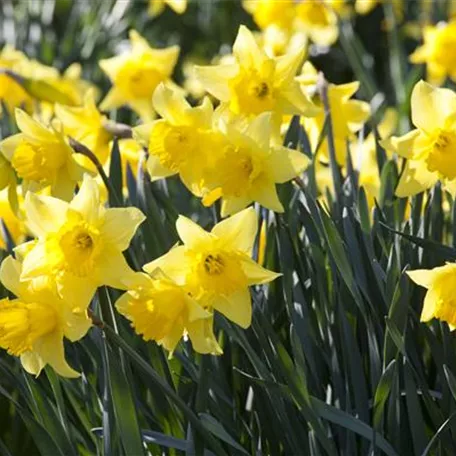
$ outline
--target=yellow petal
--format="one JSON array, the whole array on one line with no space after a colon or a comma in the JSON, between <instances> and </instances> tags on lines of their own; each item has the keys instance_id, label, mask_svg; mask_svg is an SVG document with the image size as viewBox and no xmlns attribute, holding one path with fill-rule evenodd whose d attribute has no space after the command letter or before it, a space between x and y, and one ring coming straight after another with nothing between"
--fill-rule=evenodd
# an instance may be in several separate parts
<instances>
[{"instance_id":1,"label":"yellow petal","mask_svg":"<svg viewBox=\"0 0 456 456\"><path fill-rule=\"evenodd\" d=\"M82 278L69 274L62 274L57 281L57 292L65 304L65 312L71 313L75 310L78 312L73 316L75 319L75 325L79 322L84 315L83 312L86 310L94 296L97 286L95 282L86 278ZM65 320L70 324L67 324L64 330L65 336L71 340L77 340L81 337L77 337L81 330L81 326L77 325L75 326L69 322L73 321L69 318Z\"/></svg>"},{"instance_id":2,"label":"yellow petal","mask_svg":"<svg viewBox=\"0 0 456 456\"><path fill-rule=\"evenodd\" d=\"M64 377L71 378L76 378L81 375L69 366L65 358L63 339L63 335L57 331L46 335L45 335L35 344L34 349L45 364L49 364L56 372L58 374Z\"/></svg>"},{"instance_id":3,"label":"yellow petal","mask_svg":"<svg viewBox=\"0 0 456 456\"><path fill-rule=\"evenodd\" d=\"M119 107L127 103L127 101L120 91L116 87L112 87L107 94L100 104L99 109L102 111L108 111Z\"/></svg>"},{"instance_id":4,"label":"yellow petal","mask_svg":"<svg viewBox=\"0 0 456 456\"><path fill-rule=\"evenodd\" d=\"M430 320L434 317L435 310L438 303L439 298L439 294L435 290L431 288L426 293L420 318L420 322L426 322Z\"/></svg>"},{"instance_id":5,"label":"yellow petal","mask_svg":"<svg viewBox=\"0 0 456 456\"><path fill-rule=\"evenodd\" d=\"M412 93L411 100L412 121L415 126L424 131L429 132L437 130L442 127L445 123L446 118L456 112L456 93L449 89L436 88L423 81L419 81L415 86Z\"/></svg>"},{"instance_id":6,"label":"yellow petal","mask_svg":"<svg viewBox=\"0 0 456 456\"><path fill-rule=\"evenodd\" d=\"M29 137L42 142L55 142L55 136L41 124L35 120L24 111L16 107L15 113L15 117L19 130Z\"/></svg>"},{"instance_id":7,"label":"yellow petal","mask_svg":"<svg viewBox=\"0 0 456 456\"><path fill-rule=\"evenodd\" d=\"M151 181L155 181L161 179L169 177L178 173L177 171L173 171L169 169L162 165L158 157L154 155L150 154L147 163L147 169L151 177Z\"/></svg>"},{"instance_id":8,"label":"yellow petal","mask_svg":"<svg viewBox=\"0 0 456 456\"><path fill-rule=\"evenodd\" d=\"M266 112L259 115L254 119L251 122L246 131L246 135L250 137L257 143L260 148L265 149L269 149L269 145L271 136L271 113ZM227 135L232 136L229 131Z\"/></svg>"},{"instance_id":9,"label":"yellow petal","mask_svg":"<svg viewBox=\"0 0 456 456\"><path fill-rule=\"evenodd\" d=\"M52 270L53 264L50 264L47 257L44 243L38 242L33 248L26 256L23 261L22 265L22 269L21 280L27 280L35 278L41 276L49 274Z\"/></svg>"},{"instance_id":10,"label":"yellow petal","mask_svg":"<svg viewBox=\"0 0 456 456\"><path fill-rule=\"evenodd\" d=\"M71 200L73 196L76 185L77 180L73 180L70 175L67 169L63 169L58 172L55 182L51 186L51 195L56 198L58 198L66 202Z\"/></svg>"},{"instance_id":11,"label":"yellow petal","mask_svg":"<svg viewBox=\"0 0 456 456\"><path fill-rule=\"evenodd\" d=\"M424 162L420 161L408 160L395 192L396 196L401 197L406 197L414 195L432 187L438 180L438 174L434 172L432 173L428 171Z\"/></svg>"},{"instance_id":12,"label":"yellow petal","mask_svg":"<svg viewBox=\"0 0 456 456\"><path fill-rule=\"evenodd\" d=\"M284 147L279 147L271 150L270 156L268 160L268 165L273 181L277 183L285 183L298 176L308 167L311 161L308 157L301 152Z\"/></svg>"},{"instance_id":13,"label":"yellow petal","mask_svg":"<svg viewBox=\"0 0 456 456\"><path fill-rule=\"evenodd\" d=\"M106 59L99 60L99 66L108 77L112 80L114 80L117 74L122 67L128 59L128 54L124 54L117 56Z\"/></svg>"},{"instance_id":14,"label":"yellow petal","mask_svg":"<svg viewBox=\"0 0 456 456\"><path fill-rule=\"evenodd\" d=\"M99 186L94 178L87 174L84 174L83 182L77 194L70 203L69 207L73 210L81 214L85 221L86 221L90 224L94 224L100 217L100 209L101 205L100 200L100 193Z\"/></svg>"},{"instance_id":15,"label":"yellow petal","mask_svg":"<svg viewBox=\"0 0 456 456\"><path fill-rule=\"evenodd\" d=\"M234 214L240 211L250 204L252 203L252 198L248 196L244 195L239 197L223 197L222 205L221 210L221 216L224 217Z\"/></svg>"},{"instance_id":16,"label":"yellow petal","mask_svg":"<svg viewBox=\"0 0 456 456\"><path fill-rule=\"evenodd\" d=\"M242 268L248 280L249 285L260 284L264 284L272 281L281 276L283 274L271 271L264 268L251 259L245 256L242 261Z\"/></svg>"},{"instance_id":17,"label":"yellow petal","mask_svg":"<svg viewBox=\"0 0 456 456\"><path fill-rule=\"evenodd\" d=\"M214 236L203 229L197 224L190 219L181 215L180 215L176 222L176 228L180 238L187 248L191 249L196 248L202 244L205 244L214 240Z\"/></svg>"},{"instance_id":18,"label":"yellow petal","mask_svg":"<svg viewBox=\"0 0 456 456\"><path fill-rule=\"evenodd\" d=\"M213 318L208 319L201 319L189 323L186 328L194 350L199 353L219 355L223 353L223 352L217 341L213 332Z\"/></svg>"},{"instance_id":19,"label":"yellow petal","mask_svg":"<svg viewBox=\"0 0 456 456\"><path fill-rule=\"evenodd\" d=\"M178 125L186 122L187 120L185 113L188 110L192 108L185 99L184 95L180 92L175 91L166 86L162 83L160 83L155 90L152 99L155 110L159 113L161 117L174 124Z\"/></svg>"},{"instance_id":20,"label":"yellow petal","mask_svg":"<svg viewBox=\"0 0 456 456\"><path fill-rule=\"evenodd\" d=\"M25 282L21 282L20 279L22 268L20 262L16 260L11 256L9 256L2 261L0 268L0 281L6 289L7 289L16 296L22 296L27 288L27 284Z\"/></svg>"},{"instance_id":21,"label":"yellow petal","mask_svg":"<svg viewBox=\"0 0 456 456\"><path fill-rule=\"evenodd\" d=\"M134 207L130 207L126 208L115 208L107 209L105 214L103 223L100 229L103 237L120 251L123 251L127 249L138 227L146 218L140 210Z\"/></svg>"},{"instance_id":22,"label":"yellow petal","mask_svg":"<svg viewBox=\"0 0 456 456\"><path fill-rule=\"evenodd\" d=\"M224 102L228 102L230 99L230 91L228 82L238 74L239 70L239 66L236 64L224 64L226 65L208 66L195 66L195 72L196 76L200 82L206 89L208 92L218 99Z\"/></svg>"},{"instance_id":23,"label":"yellow petal","mask_svg":"<svg viewBox=\"0 0 456 456\"><path fill-rule=\"evenodd\" d=\"M25 199L24 206L24 210L27 216L27 225L29 229L36 237L45 236L46 234L56 232L62 225L65 221L66 214L68 207L68 203L56 198L38 195L28 192Z\"/></svg>"},{"instance_id":24,"label":"yellow petal","mask_svg":"<svg viewBox=\"0 0 456 456\"><path fill-rule=\"evenodd\" d=\"M188 2L188 0L167 0L168 5L177 13L179 14L183 14L186 10Z\"/></svg>"},{"instance_id":25,"label":"yellow petal","mask_svg":"<svg viewBox=\"0 0 456 456\"><path fill-rule=\"evenodd\" d=\"M15 135L10 136L4 139L0 143L0 151L8 161L12 162L11 161L16 150L18 146L24 139L24 134L20 133Z\"/></svg>"},{"instance_id":26,"label":"yellow petal","mask_svg":"<svg viewBox=\"0 0 456 456\"><path fill-rule=\"evenodd\" d=\"M105 285L121 290L125 290L132 279L129 279L136 273L129 266L121 252L110 247L105 247L102 255L98 258L96 268L96 274L93 280L100 286Z\"/></svg>"},{"instance_id":27,"label":"yellow petal","mask_svg":"<svg viewBox=\"0 0 456 456\"><path fill-rule=\"evenodd\" d=\"M213 234L222 240L224 245L229 249L240 250L251 256L252 251L258 229L258 222L257 215L254 209L250 207L216 224L212 230Z\"/></svg>"},{"instance_id":28,"label":"yellow petal","mask_svg":"<svg viewBox=\"0 0 456 456\"><path fill-rule=\"evenodd\" d=\"M380 141L380 144L388 151L395 152L402 157L410 159L416 158L417 159L427 152L432 146L432 140L427 136L418 130L413 130L408 133L400 137L392 137L388 139Z\"/></svg>"},{"instance_id":29,"label":"yellow petal","mask_svg":"<svg viewBox=\"0 0 456 456\"><path fill-rule=\"evenodd\" d=\"M280 213L285 211L278 197L277 191L275 187L274 183L263 183L265 184L254 186L250 191L250 195L252 199L260 204L264 207L271 210Z\"/></svg>"},{"instance_id":30,"label":"yellow petal","mask_svg":"<svg viewBox=\"0 0 456 456\"><path fill-rule=\"evenodd\" d=\"M152 274L156 269L160 269L168 276L178 284L182 286L185 282L186 276L189 271L189 266L186 254L185 255L186 248L183 246L177 246L164 255L149 263L143 266L143 270L150 274Z\"/></svg>"},{"instance_id":31,"label":"yellow petal","mask_svg":"<svg viewBox=\"0 0 456 456\"><path fill-rule=\"evenodd\" d=\"M29 351L22 354L20 358L22 366L26 372L32 375L38 376L45 365L43 361L40 356L36 352Z\"/></svg>"},{"instance_id":32,"label":"yellow petal","mask_svg":"<svg viewBox=\"0 0 456 456\"><path fill-rule=\"evenodd\" d=\"M260 68L263 61L267 59L266 55L259 47L251 31L243 25L241 25L238 32L236 39L233 45L233 53L241 66L245 68Z\"/></svg>"},{"instance_id":33,"label":"yellow petal","mask_svg":"<svg viewBox=\"0 0 456 456\"><path fill-rule=\"evenodd\" d=\"M305 55L305 49L303 48L288 53L284 55L277 58L276 61L275 75L278 84L285 84L291 82L295 76L304 59Z\"/></svg>"},{"instance_id":34,"label":"yellow petal","mask_svg":"<svg viewBox=\"0 0 456 456\"><path fill-rule=\"evenodd\" d=\"M247 328L251 325L252 311L251 297L248 287L246 289L236 292L228 296L217 296L217 297L213 304L214 309L220 312L227 318L243 328Z\"/></svg>"},{"instance_id":35,"label":"yellow petal","mask_svg":"<svg viewBox=\"0 0 456 456\"><path fill-rule=\"evenodd\" d=\"M406 271L407 275L417 284L423 287L428 288L433 284L431 283L435 280L436 274L435 268L430 270L422 269L420 270L416 270Z\"/></svg>"}]
</instances>

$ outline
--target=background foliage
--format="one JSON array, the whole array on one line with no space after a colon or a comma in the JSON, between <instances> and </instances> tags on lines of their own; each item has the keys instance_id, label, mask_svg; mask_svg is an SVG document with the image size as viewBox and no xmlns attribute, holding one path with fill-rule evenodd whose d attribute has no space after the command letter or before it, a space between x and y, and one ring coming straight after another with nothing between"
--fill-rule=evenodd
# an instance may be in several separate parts
<instances>
[{"instance_id":1,"label":"background foliage","mask_svg":"<svg viewBox=\"0 0 456 456\"><path fill-rule=\"evenodd\" d=\"M319 203L312 166L301 185L283 184L279 192L287 212L281 215L261 210L261 219L267 221L266 268L283 272L283 277L268 287L252 289L254 308L253 326L245 332L219 315L215 325L225 353L220 357L195 355L188 343L181 343L173 359L168 359L161 348L134 335L125 320L111 310L116 293L100 288L92 311L105 325L104 331L97 326L79 343L66 348L71 365L83 373L79 380L62 380L49 368L37 380L24 373L17 360L0 353L0 455L121 455L162 454L367 455L456 455L456 342L445 323L420 324L423 293L404 276L406 268L431 267L456 259L456 206L438 186L427 195L414 197L410 204L393 196L400 170L378 145L377 152L382 188L372 217L350 162L346 179L342 179L334 159L331 164L334 192L326 208ZM238 1L194 1L183 17L168 10L155 20L147 17L145 3L138 1L2 0L0 7L0 44L9 43L45 63L64 69L74 61L82 62L84 75L106 91L108 84L97 65L98 59L114 55L132 26L156 45L179 43L182 48L181 60L189 55L198 60L207 60L233 41L240 23L254 25ZM367 16L341 23L339 43L330 50L312 49L311 59L329 81L339 83L358 79L362 82L361 93L378 110L395 104L401 115L400 131L408 128L408 102L411 88L423 71L409 68L406 57L417 44L402 25L386 29L384 19L390 6L387 2ZM152 184L145 175L127 175L129 192L121 204L139 206L148 216L128 253L134 264L142 264L162 254L178 240L173 225L178 213L190 214L206 227L215 223L213 211L202 208L176 179ZM310 154L308 140L295 118L285 139ZM121 170L119 152L114 146L110 174L113 191L121 199ZM426 4L407 0L404 22L416 20ZM434 1L428 9L434 21L444 17L448 1ZM1 138L10 133L10 119L2 118ZM123 121L136 122L126 110L117 113ZM182 70L178 67L176 81L182 81ZM367 127L375 131L375 121Z\"/></svg>"}]
</instances>

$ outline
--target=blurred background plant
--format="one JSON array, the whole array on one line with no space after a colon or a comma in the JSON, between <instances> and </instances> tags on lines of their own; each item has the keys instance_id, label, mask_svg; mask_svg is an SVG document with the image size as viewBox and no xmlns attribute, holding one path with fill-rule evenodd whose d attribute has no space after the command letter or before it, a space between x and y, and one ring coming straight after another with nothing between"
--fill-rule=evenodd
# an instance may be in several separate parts
<instances>
[{"instance_id":1,"label":"blurred background plant","mask_svg":"<svg viewBox=\"0 0 456 456\"><path fill-rule=\"evenodd\" d=\"M432 267L456 259L456 204L439 186L408 200L394 197L401 165L382 149L377 139L390 135L395 128L382 123L387 107L395 107L398 133L409 131L410 94L415 82L426 74L423 66L410 63L408 57L420 43L422 27L450 18L455 10L454 0L411 0L400 2L358 0L343 2L335 23L337 39L332 45L309 43L309 60L334 85L360 80L359 96L370 103L373 116L359 138L360 150L367 150L369 169L356 165L356 153L347 154L342 168L329 141L329 163L314 162L302 180L280 186L280 197L287 211L282 215L260 210L262 235L255 251L267 268L283 272L283 278L269 286L253 289L254 315L252 327L245 331L217 315L216 332L225 354L219 357L195 354L188 343L182 343L171 360L155 343L147 343L132 333L126 320L109 312L118 293L101 288L94 303L94 312L107 324L103 331L101 322L80 343L67 347L68 360L83 374L79 380L60 379L49 367L37 380L22 371L20 364L3 352L0 356L0 455L183 454L321 454L456 455L456 343L445 322L419 323L423 294L403 273L407 268ZM8 45L63 73L73 64L80 64L82 77L106 93L111 85L97 63L126 47L129 29L135 29L156 48L177 44L182 48L173 79L196 96L189 63L208 64L216 56L229 54L240 24L259 28L241 2L218 0L191 1L182 16L165 4L159 15L150 16L148 2L121 0L2 0L0 7L0 48ZM164 253L178 240L173 226L178 212L190 215L203 226L214 225L217 212L203 207L176 178L152 184L145 172L134 173L122 163L118 147L114 144L108 171L112 189L120 203L139 206L148 216L129 252L142 264ZM284 141L312 157L309 138L298 118L292 120ZM21 232L5 204L0 206L5 257ZM2 110L0 139L16 132L6 105ZM133 125L140 121L130 110L121 107L111 118ZM326 119L317 149L330 132Z\"/></svg>"}]
</instances>

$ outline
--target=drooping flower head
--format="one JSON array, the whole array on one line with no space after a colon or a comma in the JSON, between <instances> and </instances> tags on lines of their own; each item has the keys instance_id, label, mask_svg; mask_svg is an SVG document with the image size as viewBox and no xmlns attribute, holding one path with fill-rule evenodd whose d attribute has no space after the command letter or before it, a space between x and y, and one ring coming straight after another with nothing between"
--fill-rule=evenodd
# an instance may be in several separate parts
<instances>
[{"instance_id":1,"label":"drooping flower head","mask_svg":"<svg viewBox=\"0 0 456 456\"><path fill-rule=\"evenodd\" d=\"M185 287L178 285L159 270L154 270L151 277L142 273L138 273L133 287L118 299L116 306L120 313L130 320L136 332L146 340L154 340L172 353L183 335L187 334L192 343L194 350L200 353L220 354L221 350L212 331L212 314L206 310L186 291Z\"/></svg>"},{"instance_id":2,"label":"drooping flower head","mask_svg":"<svg viewBox=\"0 0 456 456\"><path fill-rule=\"evenodd\" d=\"M127 53L100 61L99 65L112 81L113 86L100 105L100 109L107 110L119 107L123 105L129 105L145 121L153 119L154 115L152 104L152 95L160 82L169 82L179 54L179 46L173 46L163 49L157 49L151 48L145 39L133 29L130 33L131 50Z\"/></svg>"},{"instance_id":3,"label":"drooping flower head","mask_svg":"<svg viewBox=\"0 0 456 456\"><path fill-rule=\"evenodd\" d=\"M186 217L180 216L175 224L183 245L173 248L170 252L143 267L148 272L152 272L159 268L179 285L184 286L198 302L208 309L215 309L234 322L245 328L249 326L251 321L252 310L249 285L268 283L281 275L263 268L251 259L252 250L258 227L256 214L253 208L249 208L215 225L211 232L207 232Z\"/></svg>"},{"instance_id":4,"label":"drooping flower head","mask_svg":"<svg viewBox=\"0 0 456 456\"><path fill-rule=\"evenodd\" d=\"M271 112L280 116L287 114L316 115L317 110L309 100L299 89L298 83L294 79L297 71L303 60L305 51L301 49L276 58L270 58L258 45L252 33L245 26L241 26L232 49L236 62L215 66L196 67L197 75L209 92L227 106L230 112L236 115L253 116L266 112Z\"/></svg>"},{"instance_id":5,"label":"drooping flower head","mask_svg":"<svg viewBox=\"0 0 456 456\"><path fill-rule=\"evenodd\" d=\"M49 186L53 196L67 200L71 199L77 182L81 180L84 170L75 160L73 150L61 132L51 127L47 127L34 119L20 109L16 109L16 122L21 133L9 137L0 142L0 150L22 180L24 193L29 190L35 191Z\"/></svg>"},{"instance_id":6,"label":"drooping flower head","mask_svg":"<svg viewBox=\"0 0 456 456\"><path fill-rule=\"evenodd\" d=\"M63 298L70 300L75 299L83 303L89 301L97 286L108 285L115 288L126 289L125 281L133 274L122 253L128 246L138 226L146 218L138 208L105 208L100 201L99 187L96 180L86 174L80 190L70 203L50 197L36 195L32 193L27 193L24 205L28 226L37 239L34 245L25 257L23 263L22 279L26 280L45 275L50 275L55 279Z\"/></svg>"},{"instance_id":7,"label":"drooping flower head","mask_svg":"<svg viewBox=\"0 0 456 456\"><path fill-rule=\"evenodd\" d=\"M91 325L91 321L87 316L85 308L76 307L64 300L57 294L52 280L48 277L27 281L21 281L22 266L20 262L8 256L2 263L0 270L0 282L18 298L0 300L0 347L6 350L11 355L20 357L22 365L26 371L37 376L46 365L50 365L59 375L66 377L77 377L80 375L70 367L65 359L63 338L74 342L84 337Z\"/></svg>"}]
</instances>

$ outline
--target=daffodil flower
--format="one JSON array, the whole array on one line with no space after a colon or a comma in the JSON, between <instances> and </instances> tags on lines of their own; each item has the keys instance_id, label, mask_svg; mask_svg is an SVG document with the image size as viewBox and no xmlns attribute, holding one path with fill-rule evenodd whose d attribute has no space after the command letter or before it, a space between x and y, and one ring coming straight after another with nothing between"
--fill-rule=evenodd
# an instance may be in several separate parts
<instances>
[{"instance_id":1,"label":"daffodil flower","mask_svg":"<svg viewBox=\"0 0 456 456\"><path fill-rule=\"evenodd\" d=\"M412 122L417 128L400 137L394 137L382 143L386 150L391 150L408 160L396 190L396 196L405 197L416 194L432 187L441 179L447 190L454 195L456 191L456 94L448 89L436 88L421 80L414 87L411 98Z\"/></svg>"},{"instance_id":2,"label":"daffodil flower","mask_svg":"<svg viewBox=\"0 0 456 456\"><path fill-rule=\"evenodd\" d=\"M183 181L190 189L198 187L198 183L201 181L204 167L208 167L212 157L211 146L213 107L207 96L199 107L191 107L181 92L172 89L160 84L155 91L153 97L153 106L162 118L158 120L135 127L132 132L138 142L149 150L149 158L147 162L147 168L153 181L179 173Z\"/></svg>"},{"instance_id":3,"label":"daffodil flower","mask_svg":"<svg viewBox=\"0 0 456 456\"><path fill-rule=\"evenodd\" d=\"M8 256L2 263L0 270L0 280L7 289L18 298L0 300L0 347L6 350L11 355L20 357L22 365L27 372L37 376L46 365L50 365L59 375L66 377L77 377L80 375L70 367L65 359L63 338L74 342L84 337L91 325L91 321L87 316L85 308L75 307L66 302L55 292L52 280L46 277L29 281L21 281L22 266L20 262Z\"/></svg>"},{"instance_id":4,"label":"daffodil flower","mask_svg":"<svg viewBox=\"0 0 456 456\"><path fill-rule=\"evenodd\" d=\"M456 83L456 20L453 20L448 23L440 23L434 26L428 25L424 27L423 32L424 43L415 50L410 56L410 61L415 64L425 63L427 71L427 80L433 85L442 85L448 75Z\"/></svg>"},{"instance_id":5,"label":"daffodil flower","mask_svg":"<svg viewBox=\"0 0 456 456\"><path fill-rule=\"evenodd\" d=\"M102 165L106 163L110 154L110 143L113 139L112 136L104 127L107 118L99 112L95 103L94 93L91 89L85 96L83 105L74 107L56 104L55 109L55 114L62 124L65 134L73 138L81 143L94 153Z\"/></svg>"},{"instance_id":6,"label":"daffodil flower","mask_svg":"<svg viewBox=\"0 0 456 456\"><path fill-rule=\"evenodd\" d=\"M370 114L370 108L368 103L360 100L354 100L350 98L357 92L359 85L359 81L340 85L329 84L328 89L328 99L331 116L333 134L335 147L336 159L341 166L344 166L346 161L347 140L354 140L356 131L360 130ZM312 148L315 150L318 144L325 121L325 115L322 110L318 115L312 118L306 118L301 120L305 129L308 134ZM308 91L311 84L315 79L312 66L309 64L304 66L302 74L296 78L301 84L302 90ZM329 162L329 153L327 139L321 144L318 152L320 160Z\"/></svg>"},{"instance_id":7,"label":"daffodil flower","mask_svg":"<svg viewBox=\"0 0 456 456\"><path fill-rule=\"evenodd\" d=\"M170 78L176 63L179 53L179 46L173 46L163 49L157 49L151 48L145 39L133 29L130 33L131 50L127 53L107 59L102 60L98 63L102 69L112 81L113 86L100 105L100 109L109 110L128 104L145 122L154 119L154 111L152 105L152 95L160 82L171 83Z\"/></svg>"},{"instance_id":8,"label":"daffodil flower","mask_svg":"<svg viewBox=\"0 0 456 456\"><path fill-rule=\"evenodd\" d=\"M22 181L24 192L38 190L50 186L52 195L69 201L73 195L77 182L81 180L85 169L79 165L74 157L73 149L69 145L62 133L53 128L49 128L38 122L20 109L16 109L16 120L20 133L9 137L0 142L0 150L4 156L11 164L18 176Z\"/></svg>"},{"instance_id":9,"label":"daffodil flower","mask_svg":"<svg viewBox=\"0 0 456 456\"><path fill-rule=\"evenodd\" d=\"M221 350L212 331L212 314L203 308L183 287L176 284L159 270L154 270L151 276L141 273L137 273L134 287L120 297L116 303L116 309L130 321L136 332L142 336L145 341L154 340L172 353L184 334L188 335L196 352L203 353L221 354Z\"/></svg>"},{"instance_id":10,"label":"daffodil flower","mask_svg":"<svg viewBox=\"0 0 456 456\"><path fill-rule=\"evenodd\" d=\"M27 217L26 222L31 232L37 237L37 241L25 256L23 263L22 280L28 280L48 274L55 279L62 297L68 301L75 300L80 303L87 303L91 298L96 288L105 285L121 289L126 289L126 282L133 272L127 264L122 252L127 249L137 228L145 218L138 208L105 208L100 201L99 187L96 181L86 174L79 191L70 203L50 197L40 196L29 192L25 197L24 210Z\"/></svg>"},{"instance_id":11,"label":"daffodil flower","mask_svg":"<svg viewBox=\"0 0 456 456\"><path fill-rule=\"evenodd\" d=\"M447 263L446 265L429 270L421 270L407 271L408 276L417 284L427 289L421 316L421 321L426 322L434 318L447 322L453 331L456 327L456 300L455 296L456 288L456 264L452 263Z\"/></svg>"},{"instance_id":12,"label":"daffodil flower","mask_svg":"<svg viewBox=\"0 0 456 456\"><path fill-rule=\"evenodd\" d=\"M271 113L263 113L249 123L247 130L243 131L230 124L224 125L225 137L225 142L214 152L218 155L216 165L212 171L205 176L205 184L208 190L204 196L203 201L204 205L209 205L222 196L222 216L230 215L243 209L254 201L273 211L282 213L284 209L277 195L276 184L286 182L297 176L306 169L310 162L309 158L300 152L281 146L274 145Z\"/></svg>"},{"instance_id":13,"label":"daffodil flower","mask_svg":"<svg viewBox=\"0 0 456 456\"><path fill-rule=\"evenodd\" d=\"M268 283L281 275L263 268L251 259L253 245L258 229L257 215L253 209L249 208L215 225L211 232L207 232L186 217L179 216L175 226L184 245L178 246L163 256L144 266L145 271L151 273L159 268L179 285L185 286L195 299L208 309L215 309L237 324L244 328L250 325L252 312L251 299L249 289L250 285Z\"/></svg>"},{"instance_id":14,"label":"daffodil flower","mask_svg":"<svg viewBox=\"0 0 456 456\"><path fill-rule=\"evenodd\" d=\"M314 115L319 111L304 94L300 91L298 83L294 80L296 73L303 60L305 51L301 49L276 58L270 58L258 45L252 33L245 26L241 26L233 48L235 62L216 66L195 67L199 79L211 94L220 100L236 115L254 116L264 112L271 112L280 116L287 114Z\"/></svg>"}]
</instances>

